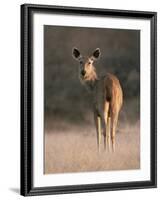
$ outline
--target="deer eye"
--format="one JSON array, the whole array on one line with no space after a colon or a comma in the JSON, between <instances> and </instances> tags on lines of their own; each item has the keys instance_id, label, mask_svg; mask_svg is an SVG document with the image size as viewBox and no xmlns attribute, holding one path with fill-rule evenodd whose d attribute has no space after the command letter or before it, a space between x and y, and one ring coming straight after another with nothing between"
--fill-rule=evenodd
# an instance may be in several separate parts
<instances>
[{"instance_id":1,"label":"deer eye","mask_svg":"<svg viewBox=\"0 0 161 200\"><path fill-rule=\"evenodd\" d=\"M89 60L88 64L90 65L91 63Z\"/></svg>"}]
</instances>

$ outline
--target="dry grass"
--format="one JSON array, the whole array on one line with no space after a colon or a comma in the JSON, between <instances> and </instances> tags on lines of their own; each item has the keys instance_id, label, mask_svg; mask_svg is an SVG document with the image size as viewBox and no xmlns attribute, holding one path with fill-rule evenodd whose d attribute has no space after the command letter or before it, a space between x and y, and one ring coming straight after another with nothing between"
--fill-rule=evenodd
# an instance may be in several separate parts
<instances>
[{"instance_id":1,"label":"dry grass","mask_svg":"<svg viewBox=\"0 0 161 200\"><path fill-rule=\"evenodd\" d=\"M94 126L90 125L85 127L79 126L73 126L69 128L69 124L65 129L65 125L63 130L59 129L55 130L49 130L45 132L45 173L49 174L50 173L78 172L89 171L119 170L136 169L140 168L140 143L139 122L131 126L129 125L119 127L119 132L117 132L116 143L116 149L115 153L110 153L104 150L102 141L102 148L99 154L97 150L96 139L96 135Z\"/></svg>"}]
</instances>

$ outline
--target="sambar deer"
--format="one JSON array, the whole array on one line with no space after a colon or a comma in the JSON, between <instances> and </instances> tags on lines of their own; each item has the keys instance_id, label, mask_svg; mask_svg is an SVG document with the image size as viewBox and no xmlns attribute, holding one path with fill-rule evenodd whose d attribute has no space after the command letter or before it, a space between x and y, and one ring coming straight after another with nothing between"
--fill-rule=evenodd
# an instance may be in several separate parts
<instances>
[{"instance_id":1,"label":"sambar deer","mask_svg":"<svg viewBox=\"0 0 161 200\"><path fill-rule=\"evenodd\" d=\"M115 136L118 119L119 113L122 106L123 100L123 94L121 86L119 81L117 77L109 73L108 72L105 76L99 77L97 76L96 70L93 64L100 56L100 49L98 48L95 50L91 56L87 57L82 56L80 52L77 48L73 48L72 53L73 57L79 62L79 77L82 84L85 85L88 90L92 92L93 98L93 105L94 117L97 133L97 141L98 151L100 151L101 140L102 134L104 137L104 148L106 149L108 143L108 148L110 152L111 146L111 140L112 142L112 150L115 151Z\"/></svg>"}]
</instances>

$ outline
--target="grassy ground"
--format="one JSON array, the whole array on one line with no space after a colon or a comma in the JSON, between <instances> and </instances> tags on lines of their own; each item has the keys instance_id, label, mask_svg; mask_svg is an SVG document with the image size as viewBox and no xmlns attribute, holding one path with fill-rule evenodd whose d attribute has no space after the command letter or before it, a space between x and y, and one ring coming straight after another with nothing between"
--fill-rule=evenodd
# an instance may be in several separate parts
<instances>
[{"instance_id":1,"label":"grassy ground","mask_svg":"<svg viewBox=\"0 0 161 200\"><path fill-rule=\"evenodd\" d=\"M116 149L115 153L109 153L108 151L104 151L103 144L102 140L101 152L99 154L97 150L95 129L94 125L88 125L82 126L74 125L70 126L65 124L61 124L60 128L54 127L56 128L46 130L45 135L45 170L44 170L46 174L53 173L76 172L114 170L121 170L136 169L140 168L140 141L139 122L131 125L130 123L122 124L119 125L116 137Z\"/></svg>"}]
</instances>

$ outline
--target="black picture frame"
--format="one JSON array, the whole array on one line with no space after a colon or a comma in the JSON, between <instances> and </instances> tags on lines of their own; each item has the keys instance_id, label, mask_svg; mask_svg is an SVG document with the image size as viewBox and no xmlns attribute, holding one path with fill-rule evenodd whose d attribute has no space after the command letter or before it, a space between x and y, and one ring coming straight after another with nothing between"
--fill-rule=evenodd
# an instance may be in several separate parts
<instances>
[{"instance_id":1,"label":"black picture frame","mask_svg":"<svg viewBox=\"0 0 161 200\"><path fill-rule=\"evenodd\" d=\"M57 194L72 193L85 192L97 192L113 190L137 189L146 188L152 188L157 187L157 97L157 46L157 12L140 11L118 10L90 8L68 7L59 6L39 5L25 4L21 6L21 186L20 193L24 196L40 195ZM151 155L150 162L151 160L150 171L150 181L141 181L127 182L91 184L66 186L34 187L33 184L33 103L33 66L32 62L33 58L33 50L32 45L33 41L32 34L33 29L32 25L33 21L33 15L35 12L44 13L58 13L78 15L103 16L117 17L122 18L149 19L151 24L151 93L151 137L151 141L150 147Z\"/></svg>"}]
</instances>

